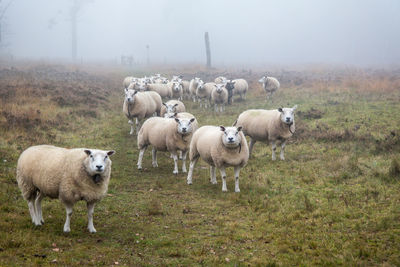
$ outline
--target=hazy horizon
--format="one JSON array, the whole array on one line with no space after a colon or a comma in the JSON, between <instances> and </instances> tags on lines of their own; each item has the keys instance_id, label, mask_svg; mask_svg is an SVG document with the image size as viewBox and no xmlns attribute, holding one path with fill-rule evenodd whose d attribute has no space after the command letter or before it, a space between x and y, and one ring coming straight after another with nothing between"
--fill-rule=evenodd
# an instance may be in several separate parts
<instances>
[{"instance_id":1,"label":"hazy horizon","mask_svg":"<svg viewBox=\"0 0 400 267\"><path fill-rule=\"evenodd\" d=\"M248 1L207 0L203 1L153 0L143 2L124 0L109 1L101 0L85 1L78 13L77 38L77 58L84 61L103 60L119 60L122 55L132 55L137 63L146 63L146 45L150 45L150 62L159 64L168 63L194 63L205 64L204 32L209 31L213 65L242 64L305 64L316 63L335 64L378 65L397 64L400 60L400 15L400 1L393 0L375 1L347 0L331 1L305 0L271 1L252 0ZM71 56L71 28L70 11L73 1L69 0L50 1L46 0L35 1L15 0L7 11L2 21L4 31L3 40L8 45L1 49L19 59L58 59L69 60Z\"/></svg>"}]
</instances>

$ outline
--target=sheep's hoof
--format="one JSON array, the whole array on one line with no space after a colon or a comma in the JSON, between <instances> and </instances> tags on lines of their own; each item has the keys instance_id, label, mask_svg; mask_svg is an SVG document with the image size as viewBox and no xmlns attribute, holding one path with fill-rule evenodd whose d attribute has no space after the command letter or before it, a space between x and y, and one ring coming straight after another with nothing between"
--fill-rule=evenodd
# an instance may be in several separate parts
<instances>
[{"instance_id":1,"label":"sheep's hoof","mask_svg":"<svg viewBox=\"0 0 400 267\"><path fill-rule=\"evenodd\" d=\"M240 192L240 189L235 189L235 192L238 193Z\"/></svg>"},{"instance_id":2,"label":"sheep's hoof","mask_svg":"<svg viewBox=\"0 0 400 267\"><path fill-rule=\"evenodd\" d=\"M211 183L215 185L216 183L217 185L217 181L213 181L212 179Z\"/></svg>"},{"instance_id":3,"label":"sheep's hoof","mask_svg":"<svg viewBox=\"0 0 400 267\"><path fill-rule=\"evenodd\" d=\"M44 224L44 220L43 219L40 221L42 225Z\"/></svg>"},{"instance_id":4,"label":"sheep's hoof","mask_svg":"<svg viewBox=\"0 0 400 267\"><path fill-rule=\"evenodd\" d=\"M142 170L142 166L138 166L138 168L137 166L138 170Z\"/></svg>"},{"instance_id":5,"label":"sheep's hoof","mask_svg":"<svg viewBox=\"0 0 400 267\"><path fill-rule=\"evenodd\" d=\"M158 167L158 164L156 163L152 163L153 168L154 167Z\"/></svg>"},{"instance_id":6,"label":"sheep's hoof","mask_svg":"<svg viewBox=\"0 0 400 267\"><path fill-rule=\"evenodd\" d=\"M178 173L179 172L175 170L174 169L173 174L177 175Z\"/></svg>"},{"instance_id":7,"label":"sheep's hoof","mask_svg":"<svg viewBox=\"0 0 400 267\"><path fill-rule=\"evenodd\" d=\"M221 192L227 192L229 191L225 188L221 190L223 191Z\"/></svg>"},{"instance_id":8,"label":"sheep's hoof","mask_svg":"<svg viewBox=\"0 0 400 267\"><path fill-rule=\"evenodd\" d=\"M89 227L88 229L90 233L96 233L97 232L95 228L90 229Z\"/></svg>"},{"instance_id":9,"label":"sheep's hoof","mask_svg":"<svg viewBox=\"0 0 400 267\"><path fill-rule=\"evenodd\" d=\"M285 160L285 157L280 157L280 160Z\"/></svg>"},{"instance_id":10,"label":"sheep's hoof","mask_svg":"<svg viewBox=\"0 0 400 267\"><path fill-rule=\"evenodd\" d=\"M187 181L188 186L189 185L192 185L192 181Z\"/></svg>"},{"instance_id":11,"label":"sheep's hoof","mask_svg":"<svg viewBox=\"0 0 400 267\"><path fill-rule=\"evenodd\" d=\"M64 233L69 233L70 232L70 228L64 228Z\"/></svg>"},{"instance_id":12,"label":"sheep's hoof","mask_svg":"<svg viewBox=\"0 0 400 267\"><path fill-rule=\"evenodd\" d=\"M182 170L182 173L187 173L187 170Z\"/></svg>"}]
</instances>

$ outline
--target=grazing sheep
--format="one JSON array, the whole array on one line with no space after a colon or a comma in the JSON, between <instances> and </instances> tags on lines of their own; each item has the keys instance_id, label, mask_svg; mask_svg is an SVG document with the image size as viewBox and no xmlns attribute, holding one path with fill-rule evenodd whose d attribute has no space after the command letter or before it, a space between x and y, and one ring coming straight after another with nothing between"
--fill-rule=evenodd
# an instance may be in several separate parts
<instances>
[{"instance_id":1,"label":"grazing sheep","mask_svg":"<svg viewBox=\"0 0 400 267\"><path fill-rule=\"evenodd\" d=\"M207 108L207 104L209 103L211 97L211 93L215 86L215 83L213 82L203 83L201 80L198 84L196 92L196 97L198 100L200 104L200 107L202 107L202 101L204 101L204 108Z\"/></svg>"},{"instance_id":2,"label":"grazing sheep","mask_svg":"<svg viewBox=\"0 0 400 267\"><path fill-rule=\"evenodd\" d=\"M215 78L214 82L218 84L221 83L226 83L227 79L226 77L220 76L216 78Z\"/></svg>"},{"instance_id":3,"label":"grazing sheep","mask_svg":"<svg viewBox=\"0 0 400 267\"><path fill-rule=\"evenodd\" d=\"M249 149L251 154L254 144L258 141L268 141L272 147L272 160L276 160L275 152L276 150L277 140L281 143L280 159L285 160L284 153L285 145L288 138L289 138L295 133L295 128L294 113L298 105L296 105L291 108L280 108L276 110L268 110L258 109L248 110L240 114L235 124L242 126L244 134L250 137L250 142Z\"/></svg>"},{"instance_id":4,"label":"grazing sheep","mask_svg":"<svg viewBox=\"0 0 400 267\"><path fill-rule=\"evenodd\" d=\"M242 79L235 79L231 81L233 83L234 87L233 91L233 95L239 95L241 100L245 99L246 98L246 94L248 90L248 84L246 80Z\"/></svg>"},{"instance_id":5,"label":"grazing sheep","mask_svg":"<svg viewBox=\"0 0 400 267\"><path fill-rule=\"evenodd\" d=\"M148 145L153 145L152 154L152 163L153 167L158 167L156 155L157 151L168 151L171 153L174 160L174 167L173 174L178 174L178 159L177 152L182 150L182 172L186 173L186 157L193 131L192 123L196 120L193 116L191 119L183 118L182 119L176 118L172 119L168 118L153 117L145 121L138 135L137 143L140 151L137 165L138 169L142 169L142 163L143 155Z\"/></svg>"},{"instance_id":6,"label":"grazing sheep","mask_svg":"<svg viewBox=\"0 0 400 267\"><path fill-rule=\"evenodd\" d=\"M131 125L131 129L130 134L132 135L134 131L133 122L133 118L136 118L136 132L139 132L140 126L142 120L151 116L155 113L160 116L161 105L162 107L162 101L161 97L158 93L150 91L148 92L140 92L136 90L125 89L125 97L123 105L123 112L127 117L129 119L128 123Z\"/></svg>"},{"instance_id":7,"label":"grazing sheep","mask_svg":"<svg viewBox=\"0 0 400 267\"><path fill-rule=\"evenodd\" d=\"M172 90L171 85L170 83L164 84L165 83L160 84L156 83L157 84L147 84L147 90L156 92L163 98L172 98Z\"/></svg>"},{"instance_id":8,"label":"grazing sheep","mask_svg":"<svg viewBox=\"0 0 400 267\"><path fill-rule=\"evenodd\" d=\"M280 88L280 84L278 80L277 79L273 77L264 76L259 80L260 84L261 82L264 90L265 90L266 94L266 98L268 99Z\"/></svg>"},{"instance_id":9,"label":"grazing sheep","mask_svg":"<svg viewBox=\"0 0 400 267\"><path fill-rule=\"evenodd\" d=\"M212 184L216 184L216 168L220 169L222 180L222 191L227 191L226 180L226 176L225 167L234 167L235 183L235 192L240 192L239 183L239 177L240 169L246 165L249 157L249 152L247 142L241 130L243 128L241 127L204 126L198 129L194 134L190 146L190 150L189 154L190 164L189 172L187 178L187 183L192 185L192 176L194 167L199 157L200 157L210 165L211 181Z\"/></svg>"},{"instance_id":10,"label":"grazing sheep","mask_svg":"<svg viewBox=\"0 0 400 267\"><path fill-rule=\"evenodd\" d=\"M36 225L42 225L44 222L42 214L41 202L44 197L57 198L65 205L66 211L66 220L64 226L64 232L70 232L70 219L73 211L73 207L76 202L83 199L87 202L88 218L88 230L92 233L97 232L93 225L93 219L94 205L104 197L108 189L111 171L111 161L108 157L114 154L114 150L108 151L78 148L74 149L68 149L47 145L39 145L28 148L20 155L17 165L17 174L16 178L24 199L28 201L28 206L32 221Z\"/></svg>"},{"instance_id":11,"label":"grazing sheep","mask_svg":"<svg viewBox=\"0 0 400 267\"><path fill-rule=\"evenodd\" d=\"M169 113L173 113L178 112L176 113L185 112L186 110L184 103L178 100L170 100L167 102L162 104L164 105L161 107L160 114L161 117L165 117L165 114Z\"/></svg>"},{"instance_id":12,"label":"grazing sheep","mask_svg":"<svg viewBox=\"0 0 400 267\"><path fill-rule=\"evenodd\" d=\"M124 89L129 87L130 84L137 81L137 78L136 78L132 76L129 76L125 78L124 77L123 84Z\"/></svg>"},{"instance_id":13,"label":"grazing sheep","mask_svg":"<svg viewBox=\"0 0 400 267\"><path fill-rule=\"evenodd\" d=\"M177 82L173 81L175 82L171 82L167 84L171 86L172 93L172 97L177 99L179 100L183 100L183 91L181 83L179 81Z\"/></svg>"},{"instance_id":14,"label":"grazing sheep","mask_svg":"<svg viewBox=\"0 0 400 267\"><path fill-rule=\"evenodd\" d=\"M191 97L194 103L195 101L196 103L196 92L198 85L201 80L202 83L202 80L200 78L196 77L190 81L189 86L189 92Z\"/></svg>"},{"instance_id":15,"label":"grazing sheep","mask_svg":"<svg viewBox=\"0 0 400 267\"><path fill-rule=\"evenodd\" d=\"M228 91L223 87L226 85L222 84L215 84L215 88L213 90L211 94L211 102L214 103L215 108L215 112L218 112L218 103L220 106L220 112L223 112L225 108L225 104L227 103L228 97Z\"/></svg>"}]
</instances>

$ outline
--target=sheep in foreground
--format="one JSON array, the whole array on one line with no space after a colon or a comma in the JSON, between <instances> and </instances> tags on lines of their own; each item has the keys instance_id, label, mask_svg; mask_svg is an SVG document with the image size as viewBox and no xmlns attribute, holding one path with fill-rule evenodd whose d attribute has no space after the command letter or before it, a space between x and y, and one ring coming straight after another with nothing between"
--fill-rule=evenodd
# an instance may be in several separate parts
<instances>
[{"instance_id":1,"label":"sheep in foreground","mask_svg":"<svg viewBox=\"0 0 400 267\"><path fill-rule=\"evenodd\" d=\"M233 95L239 95L241 100L245 99L246 98L246 94L248 90L248 84L246 80L242 79L235 79L230 82L232 82L234 86L233 91Z\"/></svg>"},{"instance_id":2,"label":"sheep in foreground","mask_svg":"<svg viewBox=\"0 0 400 267\"><path fill-rule=\"evenodd\" d=\"M123 105L123 112L129 120L128 122L131 126L130 134L134 133L133 120L135 117L136 121L136 132L138 132L140 128L141 121L155 114L160 115L160 113L162 102L161 96L158 93L150 91L148 92L140 92L136 90L125 89L125 97Z\"/></svg>"},{"instance_id":3,"label":"sheep in foreground","mask_svg":"<svg viewBox=\"0 0 400 267\"><path fill-rule=\"evenodd\" d=\"M222 180L222 191L227 191L226 180L226 176L225 167L234 167L235 183L235 192L240 192L239 183L239 177L240 169L246 165L249 157L249 152L247 142L240 127L206 126L200 127L194 134L190 146L189 156L190 162L189 172L187 178L187 183L192 185L192 180L193 170L197 161L200 157L210 165L211 184L216 184L216 168L220 169Z\"/></svg>"},{"instance_id":4,"label":"sheep in foreground","mask_svg":"<svg viewBox=\"0 0 400 267\"><path fill-rule=\"evenodd\" d=\"M273 77L264 76L258 81L261 83L262 83L263 88L266 93L266 98L268 99L280 88L280 84L278 80L277 79Z\"/></svg>"},{"instance_id":5,"label":"sheep in foreground","mask_svg":"<svg viewBox=\"0 0 400 267\"><path fill-rule=\"evenodd\" d=\"M215 84L215 88L213 90L211 94L211 102L214 103L215 111L216 112L218 112L218 105L220 105L220 112L224 112L223 111L225 108L225 104L227 103L228 99L228 91L225 89L224 84Z\"/></svg>"},{"instance_id":6,"label":"sheep in foreground","mask_svg":"<svg viewBox=\"0 0 400 267\"><path fill-rule=\"evenodd\" d=\"M186 173L186 158L193 132L193 123L195 120L194 116L190 119L185 118L181 119L177 118L172 119L168 118L153 117L145 121L138 135L137 144L140 151L137 165L138 169L142 169L142 160L145 151L149 145L153 145L152 154L152 163L153 167L158 167L157 159L156 155L157 151L168 151L171 153L174 160L174 167L173 174L178 174L178 157L177 152L182 150L182 172Z\"/></svg>"},{"instance_id":7,"label":"sheep in foreground","mask_svg":"<svg viewBox=\"0 0 400 267\"><path fill-rule=\"evenodd\" d=\"M258 141L269 142L272 147L272 160L276 160L275 154L277 142L281 142L280 160L285 160L284 153L286 142L295 132L295 126L294 115L297 105L291 108L280 108L276 110L268 110L258 109L248 110L240 114L235 124L242 126L244 134L250 137L250 142L249 149L251 154L254 144Z\"/></svg>"},{"instance_id":8,"label":"sheep in foreground","mask_svg":"<svg viewBox=\"0 0 400 267\"><path fill-rule=\"evenodd\" d=\"M83 199L87 202L88 218L88 230L92 233L96 232L93 223L94 204L104 197L108 189L111 171L111 161L108 157L114 154L114 150L108 151L78 148L74 149L68 149L47 145L39 145L28 148L20 155L17 165L17 174L16 178L24 199L28 201L28 206L32 221L36 225L42 225L44 222L42 214L41 202L44 197L57 198L65 205L66 211L66 220L64 226L64 232L70 232L70 219L73 211L73 207L76 202Z\"/></svg>"},{"instance_id":9,"label":"sheep in foreground","mask_svg":"<svg viewBox=\"0 0 400 267\"><path fill-rule=\"evenodd\" d=\"M173 113L178 112L176 113L185 112L186 110L184 103L178 100L170 100L167 102L162 104L164 105L161 108L160 115L161 117L165 117L165 114L169 113Z\"/></svg>"},{"instance_id":10,"label":"sheep in foreground","mask_svg":"<svg viewBox=\"0 0 400 267\"><path fill-rule=\"evenodd\" d=\"M220 76L216 78L215 78L214 82L217 84L222 83L226 83L227 79L226 77Z\"/></svg>"},{"instance_id":11,"label":"sheep in foreground","mask_svg":"<svg viewBox=\"0 0 400 267\"><path fill-rule=\"evenodd\" d=\"M196 92L198 85L200 81L202 82L200 78L196 77L190 81L189 86L189 93L194 103L195 101L196 103Z\"/></svg>"},{"instance_id":12,"label":"sheep in foreground","mask_svg":"<svg viewBox=\"0 0 400 267\"><path fill-rule=\"evenodd\" d=\"M159 84L158 83L154 84L147 84L147 90L156 92L163 98L172 98L172 91L171 84L169 83L165 84L163 83Z\"/></svg>"},{"instance_id":13,"label":"sheep in foreground","mask_svg":"<svg viewBox=\"0 0 400 267\"><path fill-rule=\"evenodd\" d=\"M207 108L208 105L211 97L211 93L215 86L215 83L213 82L203 83L201 80L198 84L198 86L196 92L196 97L198 100L200 104L200 107L202 107L202 101L204 101L204 108Z\"/></svg>"}]
</instances>

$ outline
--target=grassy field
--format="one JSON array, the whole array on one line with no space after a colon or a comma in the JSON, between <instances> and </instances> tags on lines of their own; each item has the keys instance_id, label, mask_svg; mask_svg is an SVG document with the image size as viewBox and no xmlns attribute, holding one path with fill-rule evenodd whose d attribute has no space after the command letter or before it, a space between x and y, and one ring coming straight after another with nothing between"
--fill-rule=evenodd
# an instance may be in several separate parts
<instances>
[{"instance_id":1,"label":"grassy field","mask_svg":"<svg viewBox=\"0 0 400 267\"><path fill-rule=\"evenodd\" d=\"M235 69L231 76L247 78L250 82L250 92L246 101L236 102L221 115L208 110L201 110L196 104L186 101L187 110L195 115L200 124L231 125L239 113L249 108L274 108L298 104L295 135L288 144L286 150L286 161L271 161L271 149L266 144L256 143L253 157L241 172L240 183L241 193L234 193L233 170L229 169L227 183L229 192L221 193L221 180L217 174L218 185L210 185L207 165L199 160L194 172L193 186L186 185L186 174L172 175L173 162L167 153L159 153L159 168L152 168L150 150L145 153L143 171L136 170L137 155L136 136L129 136L129 126L121 111L123 97L122 78L131 73L123 69L91 66L81 67L54 65L25 64L14 68L2 66L0 75L0 266L43 265L119 265L142 266L169 265L174 266L221 265L236 266L259 265L263 266L322 265L400 266L400 85L399 70L310 68L294 71L280 70L277 74L283 85L271 102L265 102L260 85L255 82L262 72ZM36 228L31 222L27 205L22 198L15 179L16 162L20 153L29 146L44 143L67 147L83 147L115 149L117 153L113 156L112 175L108 195L95 207L94 220L97 234L89 234L87 230L86 205L82 201L75 206L71 222L71 234L62 233L66 212L58 200L44 199L43 204L44 225ZM188 78L196 74L207 81L225 72L216 70L211 71L183 68L165 70L168 74L184 73ZM159 70L133 72L137 76L154 73Z\"/></svg>"}]
</instances>

